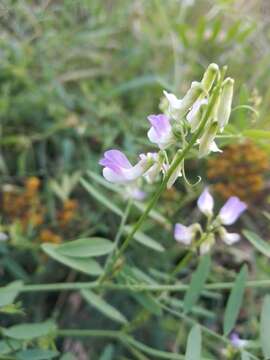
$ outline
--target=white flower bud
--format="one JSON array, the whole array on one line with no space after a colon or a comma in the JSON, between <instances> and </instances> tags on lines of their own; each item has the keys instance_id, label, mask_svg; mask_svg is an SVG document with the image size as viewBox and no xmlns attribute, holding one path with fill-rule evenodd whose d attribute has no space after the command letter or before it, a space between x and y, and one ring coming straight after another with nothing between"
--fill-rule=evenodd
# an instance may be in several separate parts
<instances>
[{"instance_id":1,"label":"white flower bud","mask_svg":"<svg viewBox=\"0 0 270 360\"><path fill-rule=\"evenodd\" d=\"M207 93L211 90L213 84L216 78L219 73L219 68L217 64L213 63L209 65L204 74L202 79L201 83L203 87Z\"/></svg>"},{"instance_id":2,"label":"white flower bud","mask_svg":"<svg viewBox=\"0 0 270 360\"><path fill-rule=\"evenodd\" d=\"M195 102L200 96L202 94L205 92L201 83L197 82L192 82L190 89L188 90L186 94L182 99L178 99L174 94L163 91L168 101L169 105L169 114L176 120L185 116Z\"/></svg>"},{"instance_id":3,"label":"white flower bud","mask_svg":"<svg viewBox=\"0 0 270 360\"><path fill-rule=\"evenodd\" d=\"M183 98L181 104L180 115L185 115L190 109L195 102L203 92L204 90L200 82L192 82L190 89L188 90L186 94Z\"/></svg>"},{"instance_id":4,"label":"white flower bud","mask_svg":"<svg viewBox=\"0 0 270 360\"><path fill-rule=\"evenodd\" d=\"M219 128L218 124L215 120L214 122L212 122L199 141L199 157L203 157L207 155L212 151L217 152L221 151L217 146L214 140L216 136L217 132Z\"/></svg>"},{"instance_id":5,"label":"white flower bud","mask_svg":"<svg viewBox=\"0 0 270 360\"><path fill-rule=\"evenodd\" d=\"M222 131L227 124L229 120L230 115L233 96L234 80L231 78L226 78L223 84L221 95L220 102L217 113L217 122L218 120L220 130Z\"/></svg>"},{"instance_id":6,"label":"white flower bud","mask_svg":"<svg viewBox=\"0 0 270 360\"><path fill-rule=\"evenodd\" d=\"M203 98L205 99L200 99L195 102L191 110L187 115L187 120L190 126L191 130L192 133L196 131L198 128L200 124L200 122L207 107L208 102L207 99Z\"/></svg>"}]
</instances>

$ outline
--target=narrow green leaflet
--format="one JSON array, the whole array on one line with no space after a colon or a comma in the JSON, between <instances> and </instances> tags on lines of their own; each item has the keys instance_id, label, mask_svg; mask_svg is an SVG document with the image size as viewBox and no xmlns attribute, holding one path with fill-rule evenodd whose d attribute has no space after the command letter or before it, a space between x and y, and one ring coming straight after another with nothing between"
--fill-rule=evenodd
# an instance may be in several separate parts
<instances>
[{"instance_id":1,"label":"narrow green leaflet","mask_svg":"<svg viewBox=\"0 0 270 360\"><path fill-rule=\"evenodd\" d=\"M19 292L20 287L24 284L23 283L22 281L14 281L6 286L0 288L0 307L6 306L12 304L17 296Z\"/></svg>"},{"instance_id":2,"label":"narrow green leaflet","mask_svg":"<svg viewBox=\"0 0 270 360\"><path fill-rule=\"evenodd\" d=\"M5 329L1 329L4 335L13 339L20 340L28 340L41 337L46 336L56 331L56 326L54 322L50 321L45 321L47 322L39 323L26 323L18 325L15 325L11 327Z\"/></svg>"},{"instance_id":3,"label":"narrow green leaflet","mask_svg":"<svg viewBox=\"0 0 270 360\"><path fill-rule=\"evenodd\" d=\"M243 233L244 235L249 241L257 250L263 254L268 257L270 257L270 245L262 239L256 234L248 230L244 230Z\"/></svg>"},{"instance_id":4,"label":"narrow green leaflet","mask_svg":"<svg viewBox=\"0 0 270 360\"><path fill-rule=\"evenodd\" d=\"M44 252L52 258L57 261L69 267L87 274L90 275L96 276L100 275L103 271L103 270L97 261L93 259L85 258L74 258L70 257L60 254L57 250L58 246L53 244L47 243L46 243L41 246Z\"/></svg>"},{"instance_id":5,"label":"narrow green leaflet","mask_svg":"<svg viewBox=\"0 0 270 360\"><path fill-rule=\"evenodd\" d=\"M192 328L188 336L187 343L185 358L185 360L201 360L201 345L202 347L201 331L200 326L196 324Z\"/></svg>"},{"instance_id":6,"label":"narrow green leaflet","mask_svg":"<svg viewBox=\"0 0 270 360\"><path fill-rule=\"evenodd\" d=\"M99 202L116 214L120 216L123 216L123 213L121 209L117 206L112 203L111 199L105 196L88 182L84 179L81 179L80 182L82 185L86 190L88 192Z\"/></svg>"},{"instance_id":7,"label":"narrow green leaflet","mask_svg":"<svg viewBox=\"0 0 270 360\"><path fill-rule=\"evenodd\" d=\"M82 290L81 293L84 299L91 305L101 312L106 316L115 321L120 323L125 324L127 323L127 319L115 308L108 303L101 297L93 293L92 291L88 290Z\"/></svg>"},{"instance_id":8,"label":"narrow green leaflet","mask_svg":"<svg viewBox=\"0 0 270 360\"><path fill-rule=\"evenodd\" d=\"M261 312L260 323L260 340L262 348L262 349L265 359L269 359L270 357L270 341L269 337L270 319L270 295L266 295L264 298Z\"/></svg>"},{"instance_id":9,"label":"narrow green leaflet","mask_svg":"<svg viewBox=\"0 0 270 360\"><path fill-rule=\"evenodd\" d=\"M184 300L184 312L188 312L190 311L197 301L203 288L209 274L211 265L211 259L209 254L207 254L202 257L198 266L195 272L192 276L190 285L185 295Z\"/></svg>"},{"instance_id":10,"label":"narrow green leaflet","mask_svg":"<svg viewBox=\"0 0 270 360\"><path fill-rule=\"evenodd\" d=\"M61 244L57 248L57 252L66 256L82 258L100 256L110 253L113 250L114 246L113 242L103 238L94 237L92 238L88 238L80 239Z\"/></svg>"},{"instance_id":11,"label":"narrow green leaflet","mask_svg":"<svg viewBox=\"0 0 270 360\"><path fill-rule=\"evenodd\" d=\"M223 325L223 329L224 335L228 335L234 327L240 310L243 298L247 276L247 268L245 264L241 269L240 273L237 276L232 289L227 303L226 306Z\"/></svg>"},{"instance_id":12,"label":"narrow green leaflet","mask_svg":"<svg viewBox=\"0 0 270 360\"><path fill-rule=\"evenodd\" d=\"M56 355L57 357L59 353L56 351L49 350L33 349L28 349L30 350L25 350L21 351L16 354L16 360L47 360L56 358Z\"/></svg>"},{"instance_id":13,"label":"narrow green leaflet","mask_svg":"<svg viewBox=\"0 0 270 360\"><path fill-rule=\"evenodd\" d=\"M151 249L159 252L163 252L165 250L163 246L155 240L150 237L139 231L137 231L134 235L134 239L141 244ZM124 227L124 230L127 234L131 231L132 227L127 225L127 226Z\"/></svg>"}]
</instances>

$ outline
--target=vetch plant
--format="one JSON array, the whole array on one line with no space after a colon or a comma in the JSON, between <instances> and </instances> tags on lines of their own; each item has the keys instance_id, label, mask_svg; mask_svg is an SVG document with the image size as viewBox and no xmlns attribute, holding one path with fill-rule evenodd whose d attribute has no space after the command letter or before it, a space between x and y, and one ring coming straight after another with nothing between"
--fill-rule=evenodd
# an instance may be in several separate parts
<instances>
[{"instance_id":1,"label":"vetch plant","mask_svg":"<svg viewBox=\"0 0 270 360\"><path fill-rule=\"evenodd\" d=\"M162 171L163 177L162 182L148 204L144 212L116 253L115 259L106 267L108 272L112 271L111 267L124 252L143 223L165 189L171 187L179 177L185 174L184 167L185 160L190 150L199 146L198 153L199 157L205 156L212 151L220 151L215 142L215 138L218 132L222 132L228 120L227 118L231 111L232 97L227 95L233 93L233 79L225 78L226 67L221 72L216 64L210 64L206 70L201 81L192 83L190 88L182 99L178 99L175 95L164 91L168 102L165 114L151 115L148 118L152 126L148 132L149 139L161 149L156 153L141 154L139 162L133 167L124 155L117 150L110 150L105 152L104 157L100 162L103 167L103 176L109 181L113 183L129 184L141 177L145 177L149 181L153 182ZM226 106L226 121L221 118L225 112ZM173 154L170 159L167 149ZM102 279L106 278L106 273Z\"/></svg>"},{"instance_id":2,"label":"vetch plant","mask_svg":"<svg viewBox=\"0 0 270 360\"><path fill-rule=\"evenodd\" d=\"M99 163L102 167L103 177L89 172L89 177L100 185L121 195L121 199L128 199L125 210L97 191L95 187L85 179L80 179L80 183L94 198L105 206L121 219L119 226L113 239L107 239L97 236L86 236L79 239L59 244L45 243L41 246L47 256L72 270L71 277L75 271L97 279L93 281L67 281L50 284L31 284L25 285L20 281L12 283L0 289L0 311L6 313L14 312L16 308L14 301L20 293L46 291L78 291L80 296L93 309L117 324L121 328L97 329L59 329L54 322L47 322L32 324L27 323L0 329L5 339L18 342L19 355L14 359L29 358L34 355L24 352L34 350L40 344L45 344L37 358L52 358L58 354L55 350L53 339L61 337L101 337L113 342L119 342L138 359L177 359L196 360L207 359L211 350L204 353L203 336L209 336L224 345L216 349L214 355L222 356L225 352L230 360L240 353L248 359L259 359L248 351L248 341L241 347L235 329L246 286L264 287L266 282L247 282L247 267L243 265L234 283L230 282L221 283L210 280L211 268L211 250L218 237L229 246L239 241L241 234L228 231L228 227L235 223L248 206L236 196L230 197L218 212L214 212L214 200L207 187L198 198L197 205L200 211L205 217L205 227L198 223L187 225L177 223L174 228L174 239L187 248L174 247L184 253L166 267L145 269L137 267L135 260L127 256L127 249L134 240L151 249L151 253L163 253L164 258L169 256L162 244L145 234L141 229L148 216L160 222L165 220L155 209L157 201L166 189L172 187L180 177L190 186L185 176L185 162L191 152L198 158L206 156L211 152L220 152L217 142L217 135L223 132L229 120L232 104L234 80L229 77L225 78L226 66L221 71L216 64L211 64L206 70L201 80L193 82L182 99L171 93L164 91L166 105L162 114L152 114L147 117L150 127L147 132L147 136L154 148L153 152L141 153L135 162L130 161L123 152L118 149L107 150ZM163 319L163 314L191 327L185 351L178 346L182 326L177 335L173 346L168 347L169 351L161 350L144 344L134 338L132 333L152 317ZM221 299L216 290L230 290L223 321L223 335L199 323L197 316L207 317L207 322L216 320L214 313L203 306L196 304L202 294L209 302ZM131 298L139 307L139 311L126 315L125 306L117 307L108 295L112 292L120 292L126 296L121 304L129 303ZM144 181L157 187L147 204L139 204L135 201L144 198L145 194L141 189ZM246 233L266 255L270 254L266 246L259 241L252 234ZM135 204L141 215L135 223L130 223L130 213ZM269 298L266 298L262 313L264 318L270 316ZM262 352L269 356L269 347L262 334ZM164 227L171 234L171 224L169 219ZM198 265L189 277L188 267L193 269L194 263ZM268 323L262 320L262 333ZM172 334L178 331L179 325L172 330ZM63 193L58 185L57 194ZM195 256L198 248L201 256ZM181 293L185 294L182 301L180 297Z\"/></svg>"}]
</instances>

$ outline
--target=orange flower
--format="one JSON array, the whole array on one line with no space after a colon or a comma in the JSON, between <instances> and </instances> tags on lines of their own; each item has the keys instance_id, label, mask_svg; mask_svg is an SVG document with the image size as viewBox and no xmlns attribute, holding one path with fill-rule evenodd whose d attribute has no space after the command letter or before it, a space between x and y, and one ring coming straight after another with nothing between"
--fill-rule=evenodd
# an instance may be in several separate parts
<instances>
[{"instance_id":1,"label":"orange flower","mask_svg":"<svg viewBox=\"0 0 270 360\"><path fill-rule=\"evenodd\" d=\"M62 242L62 240L61 236L60 236L51 230L49 229L44 229L40 231L39 238L42 243L48 242L51 243L58 244Z\"/></svg>"},{"instance_id":2,"label":"orange flower","mask_svg":"<svg viewBox=\"0 0 270 360\"><path fill-rule=\"evenodd\" d=\"M36 177L30 177L26 179L25 184L26 192L29 194L35 194L39 190L40 184L40 180Z\"/></svg>"},{"instance_id":3,"label":"orange flower","mask_svg":"<svg viewBox=\"0 0 270 360\"><path fill-rule=\"evenodd\" d=\"M235 195L248 202L250 202L256 198L264 189L265 185L265 181L264 177L269 170L269 161L267 153L252 142L246 142L242 144L235 144L227 146L222 153L218 157L214 157L208 160L207 167L207 174L209 179L214 183L213 188L224 198Z\"/></svg>"}]
</instances>

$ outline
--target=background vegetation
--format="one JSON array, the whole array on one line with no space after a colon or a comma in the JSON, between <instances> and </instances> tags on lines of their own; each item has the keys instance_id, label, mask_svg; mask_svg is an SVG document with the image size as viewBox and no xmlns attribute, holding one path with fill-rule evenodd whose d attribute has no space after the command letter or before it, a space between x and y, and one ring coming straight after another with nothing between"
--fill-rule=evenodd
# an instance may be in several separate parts
<instances>
[{"instance_id":1,"label":"background vegetation","mask_svg":"<svg viewBox=\"0 0 270 360\"><path fill-rule=\"evenodd\" d=\"M270 7L268 1L214 0L145 0L17 1L0 1L0 170L1 194L0 229L9 239L0 243L1 286L16 280L32 284L88 280L89 276L63 266L46 256L39 246L44 242L61 243L81 237L97 236L111 239L115 237L127 196L102 180L98 161L105 149L121 148L132 161L135 153L153 150L146 141L147 115L159 112L163 88L182 96L192 81L199 79L210 62L228 66L228 74L236 80L234 108L226 134L218 141L225 151L218 158L214 155L204 161L191 157L187 165L187 176L194 183L200 173L203 182L192 188L180 182L171 190L165 192L156 210L144 227L144 231L151 239L147 248L137 242L127 254L134 273L127 268L124 276L137 278L148 283L164 279L169 269L186 251L174 243L171 226L176 222L188 223L199 218L194 201L205 185L210 184L217 198L222 202L231 195L237 195L249 204L249 212L243 217L241 225L269 240L269 200L270 108L269 29ZM0 325L4 328L17 323L38 323L50 318L55 320L60 328L86 328L115 329L116 325L89 305L77 292L24 292L14 306L5 310ZM132 321L124 330L150 347L183 354L190 324L162 312L151 297L112 292L108 299ZM267 258L257 251L244 239L237 247L216 246L209 282L233 281L244 261L248 266L250 279L267 279L270 272ZM126 349L121 342L103 338L87 340L59 337L54 344L60 353L73 353L76 359L147 359L131 344ZM261 307L261 301L266 289L247 289L237 330L241 337L251 339L256 353L259 327L258 317ZM206 292L193 315L211 331L220 331L228 292ZM238 359L240 355L227 344L217 345L211 337L205 341L205 357L211 359L223 358ZM145 203L136 201L130 213L131 223L138 217ZM47 337L38 343L39 348L51 349L52 339ZM147 184L144 189L147 199L155 189ZM184 274L187 281L196 265L196 261ZM79 181L82 176L87 183L86 189ZM3 340L0 344L0 353L5 353ZM156 353L148 358L159 358Z\"/></svg>"}]
</instances>

